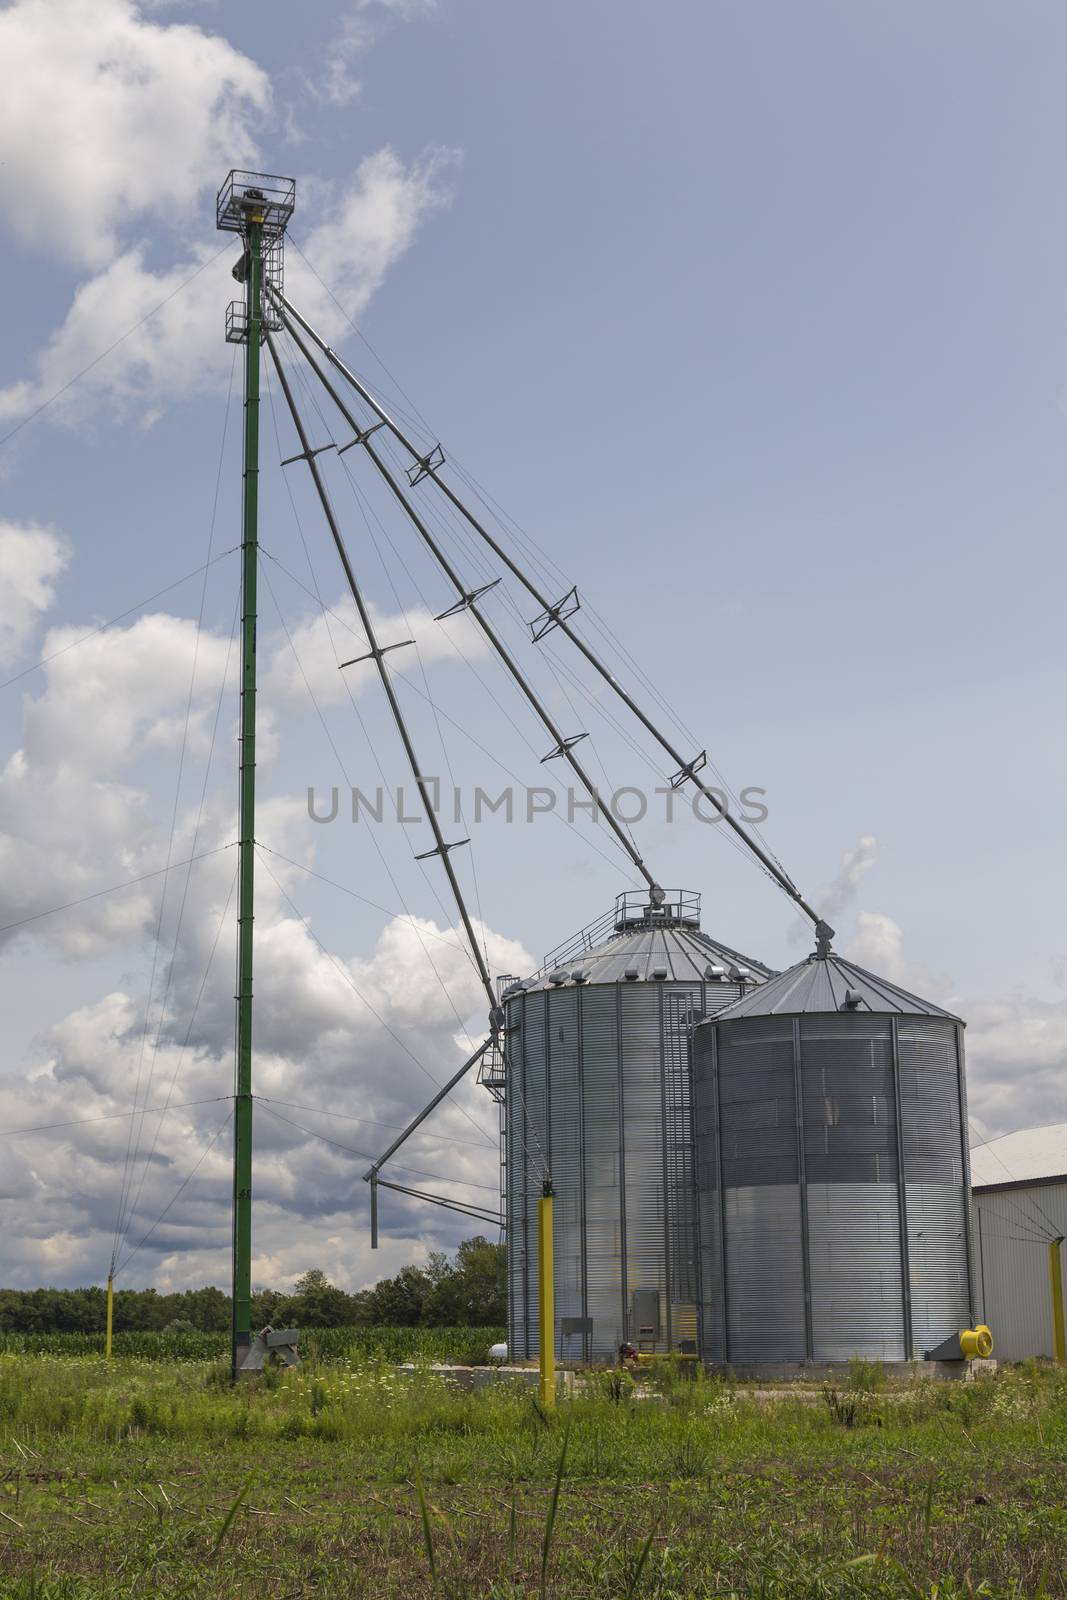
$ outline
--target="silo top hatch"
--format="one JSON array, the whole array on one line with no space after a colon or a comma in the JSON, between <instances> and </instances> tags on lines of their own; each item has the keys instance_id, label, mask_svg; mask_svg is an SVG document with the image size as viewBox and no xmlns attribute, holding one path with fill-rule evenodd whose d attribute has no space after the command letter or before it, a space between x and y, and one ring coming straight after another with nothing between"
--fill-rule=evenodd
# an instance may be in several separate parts
<instances>
[{"instance_id":1,"label":"silo top hatch","mask_svg":"<svg viewBox=\"0 0 1067 1600\"><path fill-rule=\"evenodd\" d=\"M774 969L712 939L700 930L700 894L690 891L669 891L655 904L643 890L618 895L614 908L547 955L540 969L522 985L529 993L570 984L606 984L654 981L697 983L713 982L762 984Z\"/></svg>"},{"instance_id":2,"label":"silo top hatch","mask_svg":"<svg viewBox=\"0 0 1067 1600\"><path fill-rule=\"evenodd\" d=\"M749 1017L859 1012L890 1015L938 1017L957 1022L961 1020L955 1015L906 991L890 981L867 971L833 952L824 955L816 954L769 979L725 1008L712 1020L726 1022Z\"/></svg>"}]
</instances>

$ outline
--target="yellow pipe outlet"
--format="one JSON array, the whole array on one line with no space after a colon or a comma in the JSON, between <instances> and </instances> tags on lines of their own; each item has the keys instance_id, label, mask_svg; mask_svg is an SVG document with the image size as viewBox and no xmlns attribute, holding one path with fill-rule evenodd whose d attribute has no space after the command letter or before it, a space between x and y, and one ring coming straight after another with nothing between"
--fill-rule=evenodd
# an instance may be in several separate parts
<instances>
[{"instance_id":1,"label":"yellow pipe outlet","mask_svg":"<svg viewBox=\"0 0 1067 1600\"><path fill-rule=\"evenodd\" d=\"M974 1328L961 1331L959 1338L960 1346L963 1356L968 1359L987 1359L993 1352L993 1337L988 1325L980 1324Z\"/></svg>"}]
</instances>

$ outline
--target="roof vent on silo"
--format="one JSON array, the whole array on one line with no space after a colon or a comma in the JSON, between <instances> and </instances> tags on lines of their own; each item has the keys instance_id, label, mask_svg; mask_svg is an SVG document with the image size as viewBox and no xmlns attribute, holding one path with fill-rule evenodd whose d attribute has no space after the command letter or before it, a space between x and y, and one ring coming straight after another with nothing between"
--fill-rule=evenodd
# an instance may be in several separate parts
<instances>
[{"instance_id":1,"label":"roof vent on silo","mask_svg":"<svg viewBox=\"0 0 1067 1600\"><path fill-rule=\"evenodd\" d=\"M846 990L841 1009L853 1011L859 1009L863 1002L863 996L855 990L850 988Z\"/></svg>"},{"instance_id":2,"label":"roof vent on silo","mask_svg":"<svg viewBox=\"0 0 1067 1600\"><path fill-rule=\"evenodd\" d=\"M709 981L725 981L727 977L727 972L725 967L721 965L708 964L704 969L704 977Z\"/></svg>"},{"instance_id":3,"label":"roof vent on silo","mask_svg":"<svg viewBox=\"0 0 1067 1600\"><path fill-rule=\"evenodd\" d=\"M568 978L568 973L564 970L558 969L549 975L549 981L554 985L561 985L567 982Z\"/></svg>"},{"instance_id":4,"label":"roof vent on silo","mask_svg":"<svg viewBox=\"0 0 1067 1600\"><path fill-rule=\"evenodd\" d=\"M665 981L668 976L668 969L662 965L651 969L650 976L653 980L660 981Z\"/></svg>"},{"instance_id":5,"label":"roof vent on silo","mask_svg":"<svg viewBox=\"0 0 1067 1600\"><path fill-rule=\"evenodd\" d=\"M638 981L640 976L639 970L635 968L626 968L624 974L625 980L629 982Z\"/></svg>"},{"instance_id":6,"label":"roof vent on silo","mask_svg":"<svg viewBox=\"0 0 1067 1600\"><path fill-rule=\"evenodd\" d=\"M589 972L585 969L578 968L571 972L571 979L577 984L585 983L589 977Z\"/></svg>"}]
</instances>

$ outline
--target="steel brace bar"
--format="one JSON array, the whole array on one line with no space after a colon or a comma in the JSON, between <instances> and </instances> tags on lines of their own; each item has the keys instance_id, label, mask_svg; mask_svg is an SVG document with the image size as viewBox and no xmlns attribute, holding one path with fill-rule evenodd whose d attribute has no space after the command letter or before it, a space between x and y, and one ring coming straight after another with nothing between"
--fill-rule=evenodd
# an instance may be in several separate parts
<instances>
[{"instance_id":1,"label":"steel brace bar","mask_svg":"<svg viewBox=\"0 0 1067 1600\"><path fill-rule=\"evenodd\" d=\"M339 670L371 659L380 664L382 657L389 652L415 644L415 640L409 639L382 646L377 646L358 656L339 664Z\"/></svg>"},{"instance_id":2,"label":"steel brace bar","mask_svg":"<svg viewBox=\"0 0 1067 1600\"><path fill-rule=\"evenodd\" d=\"M531 684L478 604L478 593L467 587L371 442L366 439L365 447L369 457L459 597L459 604L474 616L487 640L511 675L526 699L554 741L548 760L559 754L565 758L590 798L596 811L605 821L635 868L646 882L653 897L663 893L643 859L573 752L573 747L584 735L564 736ZM296 345L346 421L356 433L361 432L360 424L316 361L290 316L283 313L283 320Z\"/></svg>"},{"instance_id":3,"label":"steel brace bar","mask_svg":"<svg viewBox=\"0 0 1067 1600\"><path fill-rule=\"evenodd\" d=\"M266 342L317 492L321 507L335 544L383 689L445 871L471 953L492 1015L496 1012L496 998L488 969L471 921L461 887L449 859L448 851L401 707L383 660L384 650L379 647L372 619L358 582L315 456L309 453L307 434L272 333L268 328L265 332Z\"/></svg>"},{"instance_id":4,"label":"steel brace bar","mask_svg":"<svg viewBox=\"0 0 1067 1600\"><path fill-rule=\"evenodd\" d=\"M428 458L415 445L366 385L354 374L283 293L271 289L271 299L288 314L286 325L292 333L291 321L295 319L340 374L419 466L426 466L426 472L460 515L541 608L541 615L552 626L558 626L668 756L680 772L688 765L673 743L625 689L582 636L574 630L564 609L567 597L555 608L523 568L484 526L435 467L427 466ZM821 938L831 937L833 932L775 859L761 847L739 820L727 809L722 818L785 893L810 918ZM691 780L710 803L717 804L715 794L694 774Z\"/></svg>"}]
</instances>

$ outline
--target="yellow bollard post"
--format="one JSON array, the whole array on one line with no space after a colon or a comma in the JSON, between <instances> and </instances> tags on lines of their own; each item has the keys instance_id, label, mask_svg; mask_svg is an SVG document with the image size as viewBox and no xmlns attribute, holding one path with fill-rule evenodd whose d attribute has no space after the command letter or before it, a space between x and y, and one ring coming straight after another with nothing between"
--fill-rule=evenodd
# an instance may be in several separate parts
<instances>
[{"instance_id":1,"label":"yellow bollard post","mask_svg":"<svg viewBox=\"0 0 1067 1600\"><path fill-rule=\"evenodd\" d=\"M113 1306L113 1277L109 1274L107 1284L106 1327L105 1359L110 1359L112 1354Z\"/></svg>"},{"instance_id":2,"label":"yellow bollard post","mask_svg":"<svg viewBox=\"0 0 1067 1600\"><path fill-rule=\"evenodd\" d=\"M1067 1338L1065 1338L1065 1326L1061 1255L1063 1235L1049 1243L1048 1251L1054 1359L1059 1363L1067 1363Z\"/></svg>"},{"instance_id":3,"label":"yellow bollard post","mask_svg":"<svg viewBox=\"0 0 1067 1600\"><path fill-rule=\"evenodd\" d=\"M542 1404L547 1408L553 1407L556 1400L553 1227L553 1193L551 1181L546 1178L538 1205L538 1284L539 1318L540 1392Z\"/></svg>"}]
</instances>

